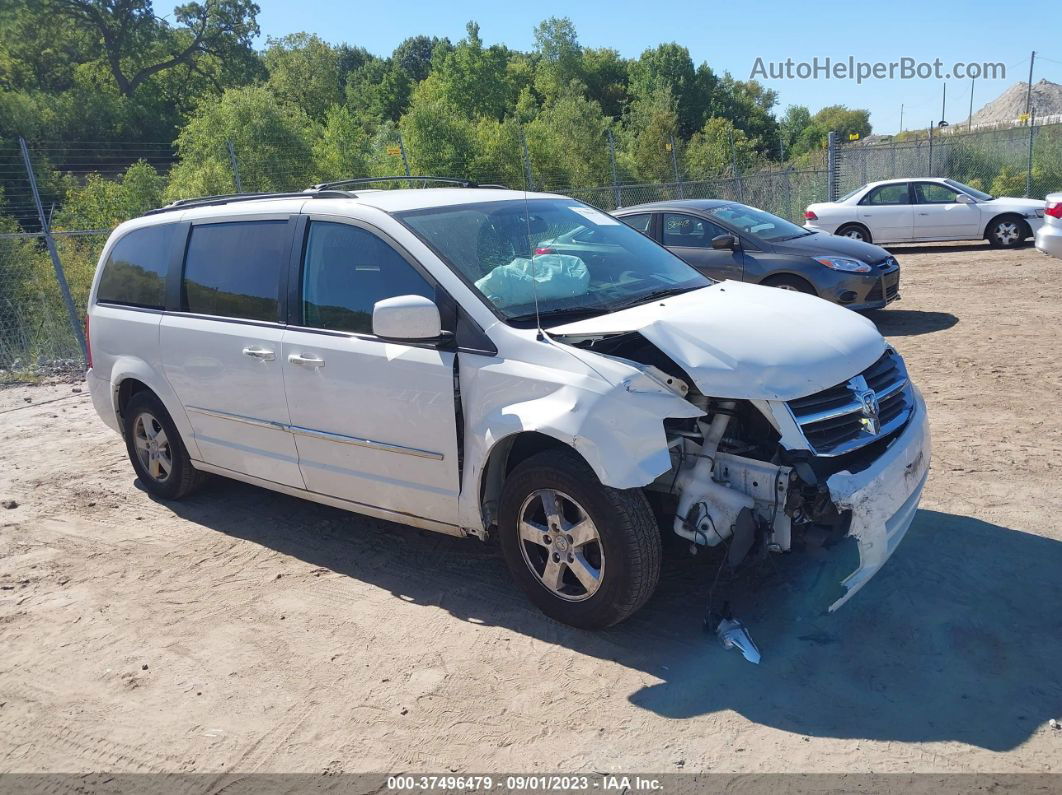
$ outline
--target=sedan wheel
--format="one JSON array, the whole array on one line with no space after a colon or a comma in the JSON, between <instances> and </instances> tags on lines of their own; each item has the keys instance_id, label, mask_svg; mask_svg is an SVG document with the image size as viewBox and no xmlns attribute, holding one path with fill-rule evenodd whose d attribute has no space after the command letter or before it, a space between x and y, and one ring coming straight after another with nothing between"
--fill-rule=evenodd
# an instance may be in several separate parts
<instances>
[{"instance_id":1,"label":"sedan wheel","mask_svg":"<svg viewBox=\"0 0 1062 795\"><path fill-rule=\"evenodd\" d=\"M1007 218L994 223L989 234L989 242L996 248L1012 248L1021 245L1031 232L1023 221L1013 218Z\"/></svg>"},{"instance_id":2,"label":"sedan wheel","mask_svg":"<svg viewBox=\"0 0 1062 795\"><path fill-rule=\"evenodd\" d=\"M596 526L583 507L567 494L553 489L541 489L533 492L526 498L519 511L520 549L525 563L537 579L556 596L567 601L580 601L590 598L600 587L604 573L605 563L601 539Z\"/></svg>"}]
</instances>

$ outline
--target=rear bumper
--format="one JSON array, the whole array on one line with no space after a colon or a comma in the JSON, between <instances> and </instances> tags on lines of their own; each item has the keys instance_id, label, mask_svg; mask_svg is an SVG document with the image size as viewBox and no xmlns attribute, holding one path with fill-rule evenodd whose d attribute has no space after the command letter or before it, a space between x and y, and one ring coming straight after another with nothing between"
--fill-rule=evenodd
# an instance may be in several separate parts
<instances>
[{"instance_id":1,"label":"rear bumper","mask_svg":"<svg viewBox=\"0 0 1062 795\"><path fill-rule=\"evenodd\" d=\"M845 603L879 571L900 543L913 521L928 474L931 452L931 442L925 404L920 394L915 390L915 412L907 427L886 452L868 468L858 473L840 472L827 479L827 486L838 510L851 510L851 522L848 535L857 542L860 565L843 580L844 594L828 607L831 612Z\"/></svg>"},{"instance_id":2,"label":"rear bumper","mask_svg":"<svg viewBox=\"0 0 1062 795\"><path fill-rule=\"evenodd\" d=\"M96 376L93 370L89 369L86 374L86 381L95 410L102 420L114 431L121 433L121 427L119 423L113 397L113 391L110 382Z\"/></svg>"},{"instance_id":3,"label":"rear bumper","mask_svg":"<svg viewBox=\"0 0 1062 795\"><path fill-rule=\"evenodd\" d=\"M1035 238L1035 245L1038 250L1045 254L1062 259L1062 224L1046 223L1036 231Z\"/></svg>"}]
</instances>

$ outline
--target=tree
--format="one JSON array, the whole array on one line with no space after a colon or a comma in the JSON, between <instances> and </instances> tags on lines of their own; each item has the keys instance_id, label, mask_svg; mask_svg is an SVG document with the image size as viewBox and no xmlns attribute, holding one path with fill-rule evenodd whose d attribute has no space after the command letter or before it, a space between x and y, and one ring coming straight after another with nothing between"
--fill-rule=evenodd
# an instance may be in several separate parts
<instances>
[{"instance_id":1,"label":"tree","mask_svg":"<svg viewBox=\"0 0 1062 795\"><path fill-rule=\"evenodd\" d=\"M436 37L429 37L425 35L418 35L406 39L399 44L392 53L392 61L407 74L412 81L419 82L425 79L431 71L434 50L441 40Z\"/></svg>"},{"instance_id":2,"label":"tree","mask_svg":"<svg viewBox=\"0 0 1062 795\"><path fill-rule=\"evenodd\" d=\"M572 21L568 18L551 17L538 24L534 30L535 46L539 59L535 83L538 90L548 102L556 99L575 80L582 82L584 77L582 57L583 53Z\"/></svg>"},{"instance_id":3,"label":"tree","mask_svg":"<svg viewBox=\"0 0 1062 795\"><path fill-rule=\"evenodd\" d=\"M260 32L255 18L260 8L251 0L207 0L187 3L174 9L175 28L154 15L151 0L44 0L47 9L71 19L93 34L119 91L125 96L132 96L143 83L155 74L183 65L193 69L203 56L211 55L224 59L231 56L234 50L249 49L251 41Z\"/></svg>"},{"instance_id":4,"label":"tree","mask_svg":"<svg viewBox=\"0 0 1062 795\"><path fill-rule=\"evenodd\" d=\"M606 135L609 123L598 104L575 92L569 92L544 109L526 128L527 141L537 188L554 189L604 184L609 179L609 155Z\"/></svg>"},{"instance_id":5,"label":"tree","mask_svg":"<svg viewBox=\"0 0 1062 795\"><path fill-rule=\"evenodd\" d=\"M436 46L431 74L415 88L414 92L442 102L470 119L484 116L502 120L515 101L515 93L506 79L507 51L497 45L485 49L479 34L479 27L474 21L466 25L467 35L451 52Z\"/></svg>"},{"instance_id":6,"label":"tree","mask_svg":"<svg viewBox=\"0 0 1062 795\"><path fill-rule=\"evenodd\" d=\"M328 109L322 134L313 144L313 156L316 174L324 181L368 175L370 170L369 161L370 146L368 137L361 122L349 108L337 105Z\"/></svg>"},{"instance_id":7,"label":"tree","mask_svg":"<svg viewBox=\"0 0 1062 795\"><path fill-rule=\"evenodd\" d=\"M269 74L268 85L281 101L300 107L311 119L323 121L327 110L341 101L341 81L339 67L339 56L336 50L315 35L304 33L295 33L278 39L270 38L263 59Z\"/></svg>"},{"instance_id":8,"label":"tree","mask_svg":"<svg viewBox=\"0 0 1062 795\"><path fill-rule=\"evenodd\" d=\"M674 102L678 125L678 132L686 138L702 126L708 97L704 94L702 82L698 80L687 48L674 43L669 43L644 51L639 59L631 65L630 90L632 97L645 99L666 89Z\"/></svg>"},{"instance_id":9,"label":"tree","mask_svg":"<svg viewBox=\"0 0 1062 795\"><path fill-rule=\"evenodd\" d=\"M629 62L621 57L617 51L609 48L584 49L582 67L587 97L598 102L606 116L615 119L619 119L628 100Z\"/></svg>"},{"instance_id":10,"label":"tree","mask_svg":"<svg viewBox=\"0 0 1062 795\"><path fill-rule=\"evenodd\" d=\"M636 97L632 102L624 119L623 132L623 143L618 158L627 172L639 180L662 182L671 182L675 180L671 149L672 139L678 146L679 121L676 102L667 86L658 86L649 95Z\"/></svg>"},{"instance_id":11,"label":"tree","mask_svg":"<svg viewBox=\"0 0 1062 795\"><path fill-rule=\"evenodd\" d=\"M397 121L408 107L412 85L411 80L407 73L394 62L390 60L373 59L349 75L346 88L346 103L368 127L387 121Z\"/></svg>"},{"instance_id":12,"label":"tree","mask_svg":"<svg viewBox=\"0 0 1062 795\"><path fill-rule=\"evenodd\" d=\"M805 131L811 126L811 115L809 110L806 106L796 105L789 105L779 125L779 135L785 155L789 157L800 154L807 150L804 138Z\"/></svg>"},{"instance_id":13,"label":"tree","mask_svg":"<svg viewBox=\"0 0 1062 795\"><path fill-rule=\"evenodd\" d=\"M229 89L220 98L205 102L180 133L176 142L180 161L171 173L166 193L171 198L232 192L235 187L226 142L231 140L237 154L242 187L246 191L278 191L306 188L314 181L312 149L313 125L299 108L283 104L266 87L252 86L239 89Z\"/></svg>"},{"instance_id":14,"label":"tree","mask_svg":"<svg viewBox=\"0 0 1062 795\"><path fill-rule=\"evenodd\" d=\"M692 136L685 150L684 157L687 175L692 179L701 179L719 176L732 171L735 160L739 170L745 170L756 161L756 150L754 144L743 131L735 128L731 121L717 117L706 120L703 128Z\"/></svg>"},{"instance_id":15,"label":"tree","mask_svg":"<svg viewBox=\"0 0 1062 795\"><path fill-rule=\"evenodd\" d=\"M414 173L462 177L468 174L472 163L475 144L475 134L473 124L462 111L440 99L424 94L416 94L409 110L402 118L400 124L411 168Z\"/></svg>"}]
</instances>

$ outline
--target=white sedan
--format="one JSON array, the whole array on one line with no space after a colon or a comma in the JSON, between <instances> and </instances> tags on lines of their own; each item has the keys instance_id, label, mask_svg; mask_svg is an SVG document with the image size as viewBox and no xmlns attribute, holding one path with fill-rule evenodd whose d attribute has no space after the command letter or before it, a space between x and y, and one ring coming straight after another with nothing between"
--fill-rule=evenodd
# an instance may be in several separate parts
<instances>
[{"instance_id":1,"label":"white sedan","mask_svg":"<svg viewBox=\"0 0 1062 795\"><path fill-rule=\"evenodd\" d=\"M1044 224L1045 201L1040 200L1002 197L998 198L954 180L943 178L922 178L874 182L855 190L837 201L811 204L805 212L806 228L835 234L878 244L888 243L985 239L995 248L1010 248L1022 245Z\"/></svg>"}]
</instances>

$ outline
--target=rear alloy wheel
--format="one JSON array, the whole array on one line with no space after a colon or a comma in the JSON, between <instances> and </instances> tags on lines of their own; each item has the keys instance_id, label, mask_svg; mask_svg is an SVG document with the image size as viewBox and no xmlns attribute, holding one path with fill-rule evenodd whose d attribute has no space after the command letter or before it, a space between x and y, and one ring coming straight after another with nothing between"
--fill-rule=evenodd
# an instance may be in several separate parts
<instances>
[{"instance_id":1,"label":"rear alloy wheel","mask_svg":"<svg viewBox=\"0 0 1062 795\"><path fill-rule=\"evenodd\" d=\"M641 607L650 598L659 578L661 555L661 534L645 495L638 489L616 489L603 485L586 462L572 450L552 449L537 454L517 465L505 480L499 508L499 537L509 571L537 607L555 620L584 629L600 629L620 622Z\"/></svg>"},{"instance_id":2,"label":"rear alloy wheel","mask_svg":"<svg viewBox=\"0 0 1062 795\"><path fill-rule=\"evenodd\" d=\"M990 245L995 248L1015 248L1021 246L1031 234L1031 230L1024 220L1014 217L1006 217L992 222L987 235Z\"/></svg>"},{"instance_id":3,"label":"rear alloy wheel","mask_svg":"<svg viewBox=\"0 0 1062 795\"><path fill-rule=\"evenodd\" d=\"M857 224L847 224L840 227L835 234L844 237L868 243L872 242L871 235L867 229L861 225Z\"/></svg>"},{"instance_id":4,"label":"rear alloy wheel","mask_svg":"<svg viewBox=\"0 0 1062 795\"><path fill-rule=\"evenodd\" d=\"M168 413L157 396L146 390L133 395L123 410L125 440L130 461L144 489L151 494L162 499L179 499L192 492L205 480L206 475L194 468L179 434Z\"/></svg>"}]
</instances>

